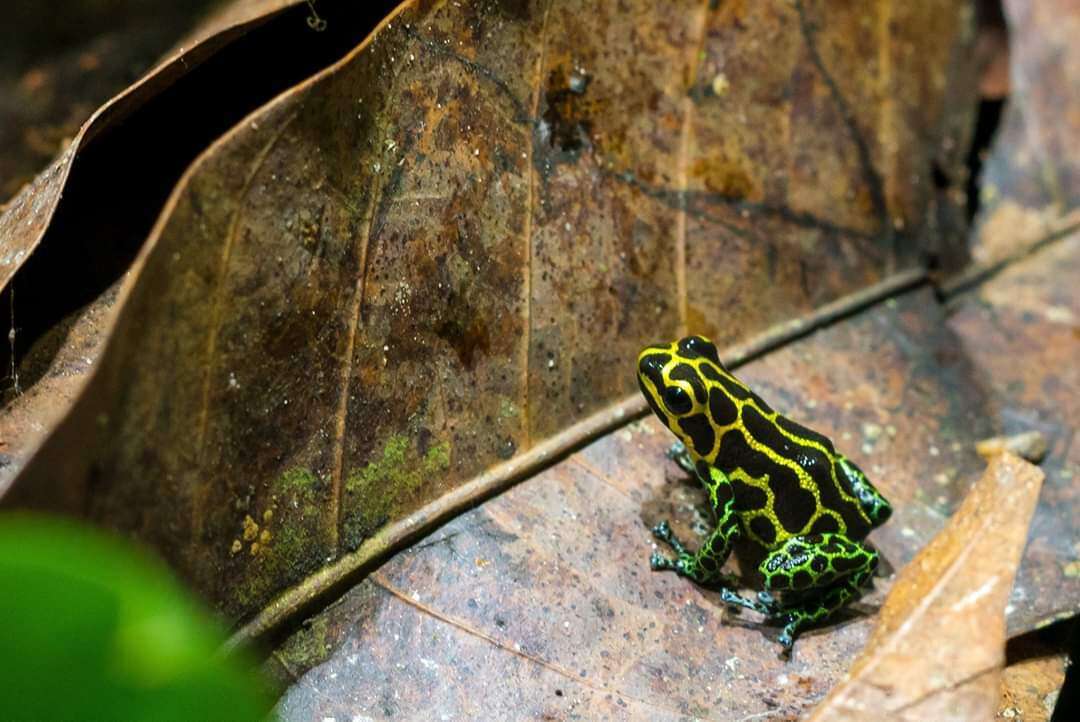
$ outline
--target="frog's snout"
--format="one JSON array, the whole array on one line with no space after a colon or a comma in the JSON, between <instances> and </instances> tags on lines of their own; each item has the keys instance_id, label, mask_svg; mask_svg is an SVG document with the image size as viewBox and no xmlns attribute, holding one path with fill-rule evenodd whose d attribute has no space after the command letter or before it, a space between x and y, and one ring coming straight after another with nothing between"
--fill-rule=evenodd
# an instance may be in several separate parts
<instances>
[{"instance_id":1,"label":"frog's snout","mask_svg":"<svg viewBox=\"0 0 1080 722\"><path fill-rule=\"evenodd\" d=\"M657 346L650 346L643 350L638 358L638 373L639 379L647 379L652 382L653 387L659 392L664 388L663 375L663 370L665 363L665 357L661 355L667 349Z\"/></svg>"}]
</instances>

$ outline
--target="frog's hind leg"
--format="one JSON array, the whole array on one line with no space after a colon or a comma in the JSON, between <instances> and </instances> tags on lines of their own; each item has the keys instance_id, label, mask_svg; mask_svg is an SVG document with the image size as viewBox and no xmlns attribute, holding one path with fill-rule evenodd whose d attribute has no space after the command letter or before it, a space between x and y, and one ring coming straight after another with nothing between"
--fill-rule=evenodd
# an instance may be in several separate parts
<instances>
[{"instance_id":1,"label":"frog's hind leg","mask_svg":"<svg viewBox=\"0 0 1080 722\"><path fill-rule=\"evenodd\" d=\"M814 595L789 608L785 608L779 615L784 622L784 626L778 640L786 650L790 650L799 631L803 628L823 621L861 595L863 586L873 573L873 569L869 569L841 580L818 595Z\"/></svg>"},{"instance_id":2,"label":"frog's hind leg","mask_svg":"<svg viewBox=\"0 0 1080 722\"><path fill-rule=\"evenodd\" d=\"M743 597L727 587L721 569L731 552L732 544L740 534L737 516L734 509L734 498L729 479L721 471L701 462L695 470L700 479L709 492L711 505L716 515L716 525L697 552L690 552L673 533L667 521L660 522L652 530L654 536L672 548L676 555L674 559L655 551L650 560L653 571L670 570L697 583L715 587L719 585L719 591L724 602L760 612L766 611L763 605Z\"/></svg>"},{"instance_id":3,"label":"frog's hind leg","mask_svg":"<svg viewBox=\"0 0 1080 722\"><path fill-rule=\"evenodd\" d=\"M862 586L870 579L880 560L876 550L860 542L853 541L838 532L793 537L764 559L758 568L764 577L767 593L784 592L797 594L796 601L789 605L775 603L771 598L762 600L769 608L770 617L784 621L784 628L780 636L780 643L789 650L799 630L807 626L824 620L859 596Z\"/></svg>"}]
</instances>

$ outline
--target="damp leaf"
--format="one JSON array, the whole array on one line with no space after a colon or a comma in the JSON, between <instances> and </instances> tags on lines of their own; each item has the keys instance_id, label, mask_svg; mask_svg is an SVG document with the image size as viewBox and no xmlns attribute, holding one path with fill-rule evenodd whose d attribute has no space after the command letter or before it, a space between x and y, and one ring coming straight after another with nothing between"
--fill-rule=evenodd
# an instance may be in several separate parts
<instances>
[{"instance_id":1,"label":"damp leaf","mask_svg":"<svg viewBox=\"0 0 1080 722\"><path fill-rule=\"evenodd\" d=\"M0 309L16 334L9 350L22 387L0 409L0 482L5 504L66 510L141 539L236 626L229 648L265 641L285 691L282 717L478 715L476 700L506 716L791 717L806 713L840 680L867 637L892 578L945 523L980 466L975 440L1037 429L1047 441L1047 481L1014 592L1028 601L1006 619L1011 634L1076 610L1073 471L1077 379L1071 359L1077 254L1068 224L942 286L943 306L927 286L927 263L948 274L967 259L963 189L975 85L965 4L698 3L676 14L650 2L408 2L379 24L391 3L316 2L323 32L310 28L308 5L256 0L232 4L178 56L95 119L54 167L0 216ZM646 407L633 385L633 359L642 344L691 331L710 334L739 373L776 406L832 437L892 499L897 515L870 539L883 552L884 572L860 603L799 640L791 662L778 657L774 629L726 611L709 591L648 570L649 526L665 516L690 540L703 519L700 493L663 456L671 440L656 420L627 424ZM1038 157L1015 145L1043 135L1004 134L1002 152L1022 163ZM1027 232L1023 213L997 229L1013 241ZM1043 52L1037 44L1013 45L1017 67ZM1047 192L1066 190L1069 175L1051 164ZM1031 114L1021 93L1009 105Z\"/></svg>"},{"instance_id":2,"label":"damp leaf","mask_svg":"<svg viewBox=\"0 0 1080 722\"><path fill-rule=\"evenodd\" d=\"M923 276L934 163L949 169L962 162L964 93L965 13L950 2L839 8L808 2L698 5L676 14L650 2L476 2L404 2L368 36L356 3L318 3L326 30L312 35L304 4L266 20L213 55L232 74L248 69L244 83L204 72L187 87L201 110L252 92L277 66L296 74L328 44L365 29L341 60L311 74L206 145L179 180L167 198L138 195L152 184L124 176L144 223L101 209L129 192L104 182L110 170L153 153L116 132L117 153L65 194L76 216L50 230L14 282L16 316L24 309L23 343L38 352L40 379L63 357L32 328L60 326L45 310L80 309L53 275L72 268L80 242L97 253L122 236L138 251L112 267L126 273L98 333L100 354L68 389L63 410L15 450L0 477L15 478L5 503L71 510L136 535L162 552L198 591L233 619L257 617L287 590L297 598L371 563L394 524L430 525L423 505L540 465L549 449L567 447L570 428L612 426L637 393L631 362L641 344L689 331L707 334L725 349L797 335L804 318L851 299L905 287ZM80 291L109 288L110 277L78 276ZM162 157L177 165L188 159L168 143ZM94 219L119 223L119 231L98 234ZM932 244L963 242L958 234L940 231ZM183 138L214 129L202 119Z\"/></svg>"},{"instance_id":3,"label":"damp leaf","mask_svg":"<svg viewBox=\"0 0 1080 722\"><path fill-rule=\"evenodd\" d=\"M990 430L991 401L981 392L971 359L947 351L958 346L932 293L923 288L880 303L737 368L736 373L773 406L833 438L839 450L857 460L896 508L893 518L868 538L884 557L883 570L863 599L826 625L799 636L791 660L780 654L779 628L766 625L759 615L729 611L714 591L648 568L654 541L649 528L666 518L691 547L701 543L700 525L710 523L703 490L665 455L675 438L657 419L649 418L612 431L416 541L315 614L277 648L268 665L286 688L278 710L283 719L341 718L352 700L365 700L364 713L425 717L440 714L472 716L476 699L492 717L623 716L664 720L690 716L730 720L755 715L793 718L807 713L840 680L870 633L893 570L902 569L939 530L983 465L972 446ZM732 570L755 568L745 549L736 553ZM951 468L948 484L935 479Z\"/></svg>"}]
</instances>

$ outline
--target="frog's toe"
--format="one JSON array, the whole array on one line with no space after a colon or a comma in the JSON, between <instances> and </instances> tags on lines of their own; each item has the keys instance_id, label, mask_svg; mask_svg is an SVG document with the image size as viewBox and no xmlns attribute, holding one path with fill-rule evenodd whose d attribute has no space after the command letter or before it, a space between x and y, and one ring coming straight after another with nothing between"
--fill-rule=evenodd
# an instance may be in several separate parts
<instances>
[{"instance_id":1,"label":"frog's toe","mask_svg":"<svg viewBox=\"0 0 1080 722\"><path fill-rule=\"evenodd\" d=\"M674 569L676 566L675 562L671 559L658 552L654 552L650 558L650 566L653 571L659 571L663 570Z\"/></svg>"},{"instance_id":2,"label":"frog's toe","mask_svg":"<svg viewBox=\"0 0 1080 722\"><path fill-rule=\"evenodd\" d=\"M665 543L681 557L689 554L681 541L677 538L671 529L669 524L666 520L659 523L652 528L652 534L656 539Z\"/></svg>"},{"instance_id":3,"label":"frog's toe","mask_svg":"<svg viewBox=\"0 0 1080 722\"><path fill-rule=\"evenodd\" d=\"M754 602L741 596L741 595L724 587L721 591L721 599L729 605L760 612L761 610Z\"/></svg>"},{"instance_id":4,"label":"frog's toe","mask_svg":"<svg viewBox=\"0 0 1080 722\"><path fill-rule=\"evenodd\" d=\"M770 593L766 591L760 591L757 595L758 604L762 613L771 616L775 616L781 612L782 606L779 600Z\"/></svg>"},{"instance_id":5,"label":"frog's toe","mask_svg":"<svg viewBox=\"0 0 1080 722\"><path fill-rule=\"evenodd\" d=\"M794 627L793 623L785 626L778 638L778 640L782 647L785 654L790 655L794 642L794 635L793 637Z\"/></svg>"},{"instance_id":6,"label":"frog's toe","mask_svg":"<svg viewBox=\"0 0 1080 722\"><path fill-rule=\"evenodd\" d=\"M666 456L670 459L676 459L688 453L685 444L681 441L676 441L670 446L666 452Z\"/></svg>"},{"instance_id":7,"label":"frog's toe","mask_svg":"<svg viewBox=\"0 0 1080 722\"><path fill-rule=\"evenodd\" d=\"M687 448L683 442L677 441L670 447L666 453L667 457L675 461L678 466L686 472L690 474L695 474L695 464Z\"/></svg>"}]
</instances>

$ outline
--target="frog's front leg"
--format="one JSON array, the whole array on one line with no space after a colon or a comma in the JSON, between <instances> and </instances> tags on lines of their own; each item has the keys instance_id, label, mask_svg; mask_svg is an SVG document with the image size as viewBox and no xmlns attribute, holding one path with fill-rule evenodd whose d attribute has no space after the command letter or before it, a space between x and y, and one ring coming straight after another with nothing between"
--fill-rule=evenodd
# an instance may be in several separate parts
<instances>
[{"instance_id":1,"label":"frog's front leg","mask_svg":"<svg viewBox=\"0 0 1080 722\"><path fill-rule=\"evenodd\" d=\"M652 532L657 539L669 545L677 556L673 559L654 551L650 561L653 571L671 570L697 583L713 586L724 583L725 578L721 570L731 552L732 544L740 534L737 516L734 509L734 495L730 482L722 472L700 461L694 470L709 493L710 501L716 520L716 525L697 552L689 552L671 530L667 521L662 521L653 528ZM760 612L764 611L763 605L747 599L724 585L719 588L724 602Z\"/></svg>"},{"instance_id":2,"label":"frog's front leg","mask_svg":"<svg viewBox=\"0 0 1080 722\"><path fill-rule=\"evenodd\" d=\"M676 441L668 450L666 454L670 459L674 460L679 467L691 475L697 475L695 463L690 453L685 444L681 441Z\"/></svg>"},{"instance_id":3,"label":"frog's front leg","mask_svg":"<svg viewBox=\"0 0 1080 722\"><path fill-rule=\"evenodd\" d=\"M677 441L666 451L666 456L674 461L684 471L692 477L699 478L697 473L696 464L690 452L686 446L682 441ZM709 534L709 529L703 520L698 520L693 524L693 529L697 534Z\"/></svg>"},{"instance_id":4,"label":"frog's front leg","mask_svg":"<svg viewBox=\"0 0 1080 722\"><path fill-rule=\"evenodd\" d=\"M765 558L759 566L769 596L773 592L794 593L798 598L792 605L776 604L771 598L762 600L770 609L770 616L783 621L785 625L779 640L784 647L790 649L799 630L807 626L826 619L859 595L861 588L869 579L877 567L879 559L877 551L861 542L854 541L839 533L827 533L793 537Z\"/></svg>"}]
</instances>

